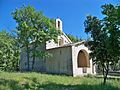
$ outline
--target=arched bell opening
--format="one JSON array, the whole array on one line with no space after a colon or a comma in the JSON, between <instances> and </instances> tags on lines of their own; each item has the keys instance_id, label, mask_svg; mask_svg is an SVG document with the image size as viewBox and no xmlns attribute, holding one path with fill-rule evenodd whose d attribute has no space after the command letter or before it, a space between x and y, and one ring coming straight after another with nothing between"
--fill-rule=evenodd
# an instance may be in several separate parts
<instances>
[{"instance_id":1,"label":"arched bell opening","mask_svg":"<svg viewBox=\"0 0 120 90\"><path fill-rule=\"evenodd\" d=\"M60 29L60 21L58 21L58 29Z\"/></svg>"},{"instance_id":2,"label":"arched bell opening","mask_svg":"<svg viewBox=\"0 0 120 90\"><path fill-rule=\"evenodd\" d=\"M78 68L81 68L90 67L90 65L89 54L84 50L80 50L77 57L77 62Z\"/></svg>"}]
</instances>

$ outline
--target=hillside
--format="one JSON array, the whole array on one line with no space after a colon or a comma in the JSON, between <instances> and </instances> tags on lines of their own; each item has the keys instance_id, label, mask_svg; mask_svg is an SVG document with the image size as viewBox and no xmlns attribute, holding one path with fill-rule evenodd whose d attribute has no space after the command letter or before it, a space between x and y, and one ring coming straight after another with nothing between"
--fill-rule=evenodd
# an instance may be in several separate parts
<instances>
[{"instance_id":1,"label":"hillside","mask_svg":"<svg viewBox=\"0 0 120 90\"><path fill-rule=\"evenodd\" d=\"M22 73L18 72L16 73L0 72L0 90L120 90L120 85L119 81L115 80L108 80L106 86L102 85L102 79L99 79L87 77L75 77L59 75L44 74L32 72L28 73Z\"/></svg>"}]
</instances>

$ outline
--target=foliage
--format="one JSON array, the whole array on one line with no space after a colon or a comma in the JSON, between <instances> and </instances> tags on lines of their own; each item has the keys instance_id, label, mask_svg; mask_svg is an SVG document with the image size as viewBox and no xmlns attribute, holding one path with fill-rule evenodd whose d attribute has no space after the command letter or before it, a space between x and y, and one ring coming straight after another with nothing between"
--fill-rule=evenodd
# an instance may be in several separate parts
<instances>
[{"instance_id":1,"label":"foliage","mask_svg":"<svg viewBox=\"0 0 120 90\"><path fill-rule=\"evenodd\" d=\"M14 73L0 72L0 89L3 90L119 90L120 88L119 81L115 80L108 80L108 84L104 85L100 83L103 81L99 78L94 78L78 77L65 76L55 75L45 74L30 72L32 73Z\"/></svg>"},{"instance_id":2,"label":"foliage","mask_svg":"<svg viewBox=\"0 0 120 90\"><path fill-rule=\"evenodd\" d=\"M104 16L105 17L101 20L100 20L96 17L91 16L87 16L87 19L85 21L85 31L86 33L90 33L91 35L92 40L88 43L90 46L90 48L92 52L90 53L91 57L95 63L99 64L103 69L104 81L104 85L106 82L107 76L109 71L110 65L115 64L120 58L120 53L119 55L120 51L120 20L119 16L120 12L120 6L118 5L119 6L114 6L110 4L105 4L107 5L103 5L102 8L103 9L102 13Z\"/></svg>"},{"instance_id":3,"label":"foliage","mask_svg":"<svg viewBox=\"0 0 120 90\"><path fill-rule=\"evenodd\" d=\"M36 11L32 6L28 5L29 6L23 6L19 9L17 9L12 13L13 17L16 21L18 25L17 24L16 30L17 28L17 35L19 42L19 44L21 48L24 47L26 48L28 68L29 71L29 59L32 58L33 58L32 69L34 68L34 64L35 58L41 56L41 54L44 55L46 54L40 53L43 51L37 50L37 47L49 40L54 39L56 41L57 37L59 33L59 32L60 31L55 29L54 20L50 19L49 18L44 16L41 11ZM31 56L30 54L31 52Z\"/></svg>"},{"instance_id":4,"label":"foliage","mask_svg":"<svg viewBox=\"0 0 120 90\"><path fill-rule=\"evenodd\" d=\"M112 65L111 66L111 70L115 71L119 71L120 69L120 61L119 59L118 63L116 63Z\"/></svg>"},{"instance_id":5,"label":"foliage","mask_svg":"<svg viewBox=\"0 0 120 90\"><path fill-rule=\"evenodd\" d=\"M78 36L75 36L71 34L66 34L71 41L73 42L77 42L82 41L82 39L77 37Z\"/></svg>"},{"instance_id":6,"label":"foliage","mask_svg":"<svg viewBox=\"0 0 120 90\"><path fill-rule=\"evenodd\" d=\"M19 48L17 47L17 43L16 39L4 30L0 31L0 70L9 71L17 70L18 66L19 58Z\"/></svg>"}]
</instances>

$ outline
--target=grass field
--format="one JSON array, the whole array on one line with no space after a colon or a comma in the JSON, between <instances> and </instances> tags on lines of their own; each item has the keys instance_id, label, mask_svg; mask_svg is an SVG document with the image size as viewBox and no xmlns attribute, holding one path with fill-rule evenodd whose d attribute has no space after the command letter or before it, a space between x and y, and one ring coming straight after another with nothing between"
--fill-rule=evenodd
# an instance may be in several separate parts
<instances>
[{"instance_id":1,"label":"grass field","mask_svg":"<svg viewBox=\"0 0 120 90\"><path fill-rule=\"evenodd\" d=\"M59 75L44 74L32 72L30 73L23 73L15 72L17 73L0 72L0 90L120 90L120 81L114 80L108 80L106 85L104 86L102 83L103 80L101 79L86 77L75 77Z\"/></svg>"}]
</instances>

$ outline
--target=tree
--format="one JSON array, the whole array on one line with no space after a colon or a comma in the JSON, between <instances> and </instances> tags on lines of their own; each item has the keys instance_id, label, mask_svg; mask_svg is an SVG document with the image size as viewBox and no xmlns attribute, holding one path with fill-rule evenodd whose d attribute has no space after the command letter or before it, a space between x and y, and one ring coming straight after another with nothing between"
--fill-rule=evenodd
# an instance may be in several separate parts
<instances>
[{"instance_id":1,"label":"tree","mask_svg":"<svg viewBox=\"0 0 120 90\"><path fill-rule=\"evenodd\" d=\"M82 41L82 39L77 37L78 36L75 36L71 34L66 34L71 41L73 42L77 42Z\"/></svg>"},{"instance_id":2,"label":"tree","mask_svg":"<svg viewBox=\"0 0 120 90\"><path fill-rule=\"evenodd\" d=\"M111 70L114 71L119 71L120 69L120 61L119 59L118 63L116 63L112 65L111 66Z\"/></svg>"},{"instance_id":3,"label":"tree","mask_svg":"<svg viewBox=\"0 0 120 90\"><path fill-rule=\"evenodd\" d=\"M19 55L19 49L20 48L16 47L17 43L16 39L11 35L4 30L0 31L0 70L9 71L13 71L18 69Z\"/></svg>"},{"instance_id":4,"label":"tree","mask_svg":"<svg viewBox=\"0 0 120 90\"><path fill-rule=\"evenodd\" d=\"M43 15L42 12L38 11L35 10L32 6L28 5L29 6L23 6L19 9L17 9L12 13L13 17L16 21L18 25L17 24L16 30L17 28L17 35L19 42L20 47L23 48L23 47L26 48L27 57L28 69L29 71L29 60L31 56L33 58L32 69L33 69L35 58L39 56L45 56L46 54L46 53L42 51L38 51L36 48L47 41L51 39L54 39L56 42L57 37L59 33L59 30L56 30L54 25L53 24L54 20L48 18ZM31 53L32 55L29 54Z\"/></svg>"},{"instance_id":5,"label":"tree","mask_svg":"<svg viewBox=\"0 0 120 90\"><path fill-rule=\"evenodd\" d=\"M92 40L88 43L90 46L91 51L90 55L94 62L100 65L100 67L101 65L103 69L104 85L106 82L107 76L109 71L110 65L115 64L120 58L120 38L119 40L120 36L120 20L119 16L120 12L120 6L118 5L119 6L114 6L110 4L105 4L107 5L103 5L102 8L103 9L102 13L104 16L105 17L101 20L100 20L96 17L91 16L87 16L86 20L85 21L85 31L88 35L89 32L91 35Z\"/></svg>"}]
</instances>

